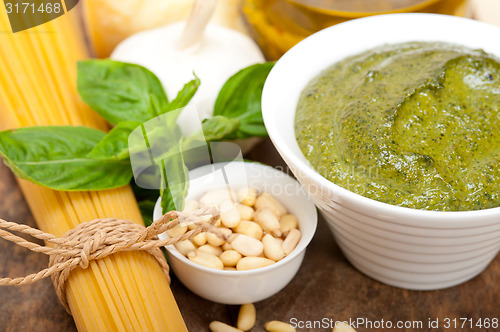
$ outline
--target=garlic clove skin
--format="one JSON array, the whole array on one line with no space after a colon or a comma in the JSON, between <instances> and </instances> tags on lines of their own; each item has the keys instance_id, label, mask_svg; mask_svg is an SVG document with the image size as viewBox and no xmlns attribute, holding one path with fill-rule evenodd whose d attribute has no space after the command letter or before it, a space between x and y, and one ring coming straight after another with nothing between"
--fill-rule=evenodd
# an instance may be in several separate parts
<instances>
[{"instance_id":1,"label":"garlic clove skin","mask_svg":"<svg viewBox=\"0 0 500 332\"><path fill-rule=\"evenodd\" d=\"M180 22L163 27L134 34L119 44L112 53L111 59L141 65L152 71L161 81L170 100L174 98L186 83L193 79L193 72L201 79L201 85L189 105L195 107L201 119L211 117L213 113L213 107L220 90L229 77L247 66L265 61L263 54L253 40L247 36L237 31L212 24L208 24L200 41L195 45L182 50L178 48L177 42L184 30L185 22Z\"/></svg>"},{"instance_id":2,"label":"garlic clove skin","mask_svg":"<svg viewBox=\"0 0 500 332\"><path fill-rule=\"evenodd\" d=\"M124 1L110 0L82 0L89 35L93 47L99 58L108 57L119 42L135 33L142 31L159 27L186 19L191 11L194 1L190 0L128 0ZM240 12L241 0L218 0L211 22L248 34L248 30Z\"/></svg>"}]
</instances>

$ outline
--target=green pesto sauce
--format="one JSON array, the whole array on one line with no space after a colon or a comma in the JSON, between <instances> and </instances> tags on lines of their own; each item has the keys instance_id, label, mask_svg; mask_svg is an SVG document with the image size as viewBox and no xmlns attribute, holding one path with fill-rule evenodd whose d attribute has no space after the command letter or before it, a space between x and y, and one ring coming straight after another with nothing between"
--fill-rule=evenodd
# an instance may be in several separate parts
<instances>
[{"instance_id":1,"label":"green pesto sauce","mask_svg":"<svg viewBox=\"0 0 500 332\"><path fill-rule=\"evenodd\" d=\"M360 195L394 205L419 209L446 211L475 210L500 207L500 63L496 58L483 52L449 44L415 42L380 47L336 63L311 81L303 91L298 104L295 125L296 137L303 154L320 174L334 183Z\"/></svg>"}]
</instances>

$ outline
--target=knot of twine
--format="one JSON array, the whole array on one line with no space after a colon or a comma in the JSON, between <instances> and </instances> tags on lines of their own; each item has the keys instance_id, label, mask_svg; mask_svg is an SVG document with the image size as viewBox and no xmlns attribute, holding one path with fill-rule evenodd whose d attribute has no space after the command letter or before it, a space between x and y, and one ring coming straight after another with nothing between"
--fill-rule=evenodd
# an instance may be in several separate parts
<instances>
[{"instance_id":1,"label":"knot of twine","mask_svg":"<svg viewBox=\"0 0 500 332\"><path fill-rule=\"evenodd\" d=\"M65 291L65 284L72 270L78 267L82 269L88 268L91 261L101 259L119 252L140 250L148 252L160 263L169 283L170 281L168 264L160 248L181 241L190 239L204 231L211 232L224 239L224 234L218 230L215 224L219 218L219 213L215 207L210 207L188 212L169 211L147 228L128 220L112 218L94 220L80 224L59 238L53 235L28 226L0 219L0 237L32 251L47 254L50 258L48 267L38 272L24 277L0 279L0 286L30 284L47 277L51 276L58 297L65 309L71 314L67 301ZM181 224L186 226L189 222L199 226L183 234L170 238L158 239L158 235ZM13 234L12 231L19 232L43 240L51 246L40 245Z\"/></svg>"}]
</instances>

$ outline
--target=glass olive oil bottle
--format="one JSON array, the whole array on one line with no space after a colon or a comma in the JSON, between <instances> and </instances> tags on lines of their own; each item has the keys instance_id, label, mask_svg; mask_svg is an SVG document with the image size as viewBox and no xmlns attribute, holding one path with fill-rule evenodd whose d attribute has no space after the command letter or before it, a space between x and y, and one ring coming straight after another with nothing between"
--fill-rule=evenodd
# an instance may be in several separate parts
<instances>
[{"instance_id":1,"label":"glass olive oil bottle","mask_svg":"<svg viewBox=\"0 0 500 332\"><path fill-rule=\"evenodd\" d=\"M467 0L245 0L243 10L257 40L269 60L276 60L289 49L304 38L315 32L330 26L352 19L380 14L414 12L436 13L461 16L465 16Z\"/></svg>"}]
</instances>

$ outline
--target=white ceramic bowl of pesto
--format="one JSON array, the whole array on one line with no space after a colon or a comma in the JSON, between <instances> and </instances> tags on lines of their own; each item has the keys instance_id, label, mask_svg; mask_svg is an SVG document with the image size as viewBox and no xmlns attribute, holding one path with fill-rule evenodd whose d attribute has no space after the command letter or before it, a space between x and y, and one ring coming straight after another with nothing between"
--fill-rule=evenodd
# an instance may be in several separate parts
<instances>
[{"instance_id":1,"label":"white ceramic bowl of pesto","mask_svg":"<svg viewBox=\"0 0 500 332\"><path fill-rule=\"evenodd\" d=\"M300 94L309 81L329 66L347 57L381 45L414 41L433 41L453 43L473 48L480 48L500 58L500 45L495 38L500 35L500 28L468 19L432 14L393 14L376 16L346 22L323 30L302 41L285 54L277 63L268 77L263 92L262 105L265 124L273 143L299 181L303 185L326 219L340 248L351 263L363 273L386 284L409 289L428 290L450 287L471 279L483 271L500 250L500 208L475 211L448 212L426 211L394 206L360 196L338 186L324 178L311 167L299 149L294 132L295 111Z\"/></svg>"},{"instance_id":2,"label":"white ceramic bowl of pesto","mask_svg":"<svg viewBox=\"0 0 500 332\"><path fill-rule=\"evenodd\" d=\"M303 189L295 179L279 170L263 164L247 162L231 162L224 167L231 189L235 190L248 185L262 192L268 192L278 199L287 209L291 213L297 217L302 235L300 240L295 249L287 256L281 260L269 266L247 271L227 271L211 269L192 262L184 256L172 245L166 247L170 265L174 273L185 286L198 295L211 301L226 304L240 304L256 302L267 298L275 294L285 287L293 278L299 269L303 260L307 246L313 238L317 224L317 215L316 208ZM198 199L207 191L226 188L224 177L220 171L213 172L212 165L206 165L189 172L190 184L187 199ZM159 199L154 210L154 221L162 215ZM167 237L162 233L161 238Z\"/></svg>"}]
</instances>

